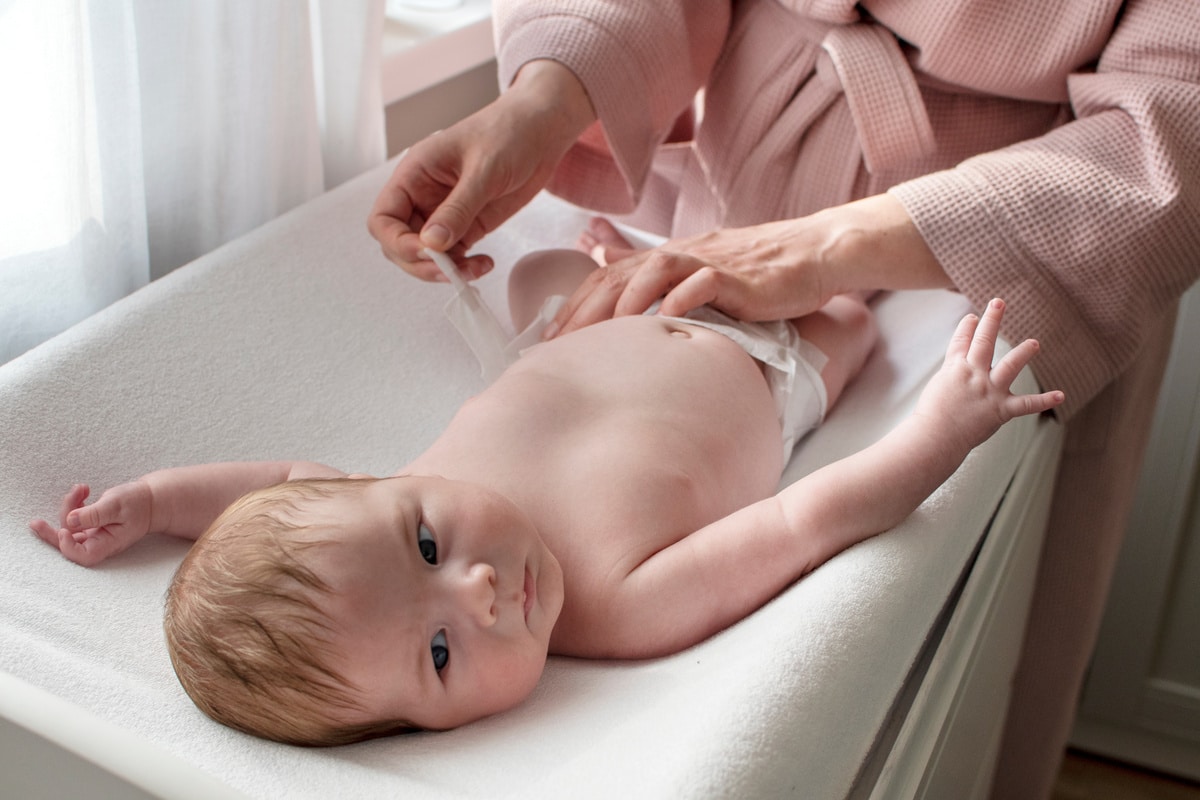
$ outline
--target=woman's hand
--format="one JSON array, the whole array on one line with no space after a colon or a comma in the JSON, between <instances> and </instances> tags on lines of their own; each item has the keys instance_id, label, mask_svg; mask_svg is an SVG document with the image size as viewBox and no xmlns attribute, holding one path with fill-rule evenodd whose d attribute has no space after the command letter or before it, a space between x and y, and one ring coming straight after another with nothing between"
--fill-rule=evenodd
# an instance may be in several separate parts
<instances>
[{"instance_id":1,"label":"woman's hand","mask_svg":"<svg viewBox=\"0 0 1200 800\"><path fill-rule=\"evenodd\" d=\"M710 304L733 317L750 321L795 317L818 309L832 294L821 287L820 250L808 241L800 221L785 221L737 229L723 229L696 237L672 240L656 248L638 251L591 273L555 318L562 334L611 317L640 314L661 298L661 314L678 317L701 305Z\"/></svg>"},{"instance_id":2,"label":"woman's hand","mask_svg":"<svg viewBox=\"0 0 1200 800\"><path fill-rule=\"evenodd\" d=\"M468 277L479 277L494 266L487 255L465 256L468 248L515 213L545 186L565 152L595 118L584 88L568 69L552 61L533 61L523 67L512 86L495 101L464 120L417 143L404 155L379 195L369 217L368 228L389 259L423 280L446 280L434 264L420 255L424 247L449 253Z\"/></svg>"},{"instance_id":3,"label":"woman's hand","mask_svg":"<svg viewBox=\"0 0 1200 800\"><path fill-rule=\"evenodd\" d=\"M706 303L736 318L750 321L795 318L815 311L836 294L857 291L950 287L950 282L899 202L887 195L879 195L796 219L770 222L748 227L722 229L695 237L674 240L620 259L591 274L558 313L552 331L562 334L611 317L642 313L661 297L663 315L679 316Z\"/></svg>"}]
</instances>

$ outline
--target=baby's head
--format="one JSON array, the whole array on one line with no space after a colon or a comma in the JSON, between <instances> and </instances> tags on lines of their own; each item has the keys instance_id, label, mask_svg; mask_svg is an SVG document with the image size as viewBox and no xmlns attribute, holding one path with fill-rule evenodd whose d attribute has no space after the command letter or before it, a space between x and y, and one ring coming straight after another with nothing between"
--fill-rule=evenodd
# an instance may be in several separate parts
<instances>
[{"instance_id":1,"label":"baby's head","mask_svg":"<svg viewBox=\"0 0 1200 800\"><path fill-rule=\"evenodd\" d=\"M249 494L231 506L200 538L179 569L167 596L165 624L169 651L182 685L200 708L219 722L261 736L294 744L335 745L415 728L448 729L515 706L533 690L544 666L550 635L563 601L562 572L528 518L506 498L479 486L432 477L293 481Z\"/></svg>"}]
</instances>

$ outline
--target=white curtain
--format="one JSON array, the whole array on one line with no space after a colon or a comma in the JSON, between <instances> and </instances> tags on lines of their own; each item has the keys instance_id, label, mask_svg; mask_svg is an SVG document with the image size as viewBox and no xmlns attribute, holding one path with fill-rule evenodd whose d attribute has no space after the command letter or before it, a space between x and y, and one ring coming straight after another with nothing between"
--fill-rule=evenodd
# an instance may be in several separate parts
<instances>
[{"instance_id":1,"label":"white curtain","mask_svg":"<svg viewBox=\"0 0 1200 800\"><path fill-rule=\"evenodd\" d=\"M380 69L384 0L0 0L0 364L137 288L385 159Z\"/></svg>"}]
</instances>

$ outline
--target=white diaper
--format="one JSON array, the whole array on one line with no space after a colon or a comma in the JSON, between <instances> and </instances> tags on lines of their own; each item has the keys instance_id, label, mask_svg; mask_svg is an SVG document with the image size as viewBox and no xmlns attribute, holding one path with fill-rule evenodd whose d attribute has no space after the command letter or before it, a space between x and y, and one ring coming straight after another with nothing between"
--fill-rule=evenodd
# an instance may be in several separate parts
<instances>
[{"instance_id":1,"label":"white diaper","mask_svg":"<svg viewBox=\"0 0 1200 800\"><path fill-rule=\"evenodd\" d=\"M690 312L684 317L664 317L713 330L726 336L767 367L764 371L776 408L781 426L784 464L789 462L795 443L822 422L827 410L827 393L820 373L829 358L812 343L802 338L788 321L748 322L735 319L710 306L703 306Z\"/></svg>"},{"instance_id":2,"label":"white diaper","mask_svg":"<svg viewBox=\"0 0 1200 800\"><path fill-rule=\"evenodd\" d=\"M801 337L788 321L746 322L731 317L709 306L703 306L682 317L663 317L684 323L706 328L722 334L740 346L752 357L768 367L764 371L781 426L784 463L789 462L795 443L823 421L827 408L827 394L820 373L829 359L819 348ZM541 332L554 317L567 298L553 295L545 301L537 317L509 344L507 351L512 360L540 341ZM657 303L644 313L653 315L658 309Z\"/></svg>"}]
</instances>

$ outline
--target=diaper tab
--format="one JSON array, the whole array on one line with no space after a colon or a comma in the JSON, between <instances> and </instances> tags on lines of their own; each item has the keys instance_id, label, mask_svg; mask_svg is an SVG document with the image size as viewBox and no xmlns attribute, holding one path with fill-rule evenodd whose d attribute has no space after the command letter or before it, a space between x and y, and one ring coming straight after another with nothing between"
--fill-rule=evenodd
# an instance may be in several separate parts
<instances>
[{"instance_id":1,"label":"diaper tab","mask_svg":"<svg viewBox=\"0 0 1200 800\"><path fill-rule=\"evenodd\" d=\"M515 361L529 349L540 343L542 334L555 317L560 309L565 305L568 298L563 295L551 295L546 298L534 319L506 346L505 351L510 362Z\"/></svg>"},{"instance_id":2,"label":"diaper tab","mask_svg":"<svg viewBox=\"0 0 1200 800\"><path fill-rule=\"evenodd\" d=\"M443 307L447 318L453 323L476 357L481 367L481 376L489 383L495 380L511 362L507 349L509 337L476 288L465 281L459 273L457 266L449 257L442 253L426 249L423 253L437 265L450 282L456 294Z\"/></svg>"}]
</instances>

